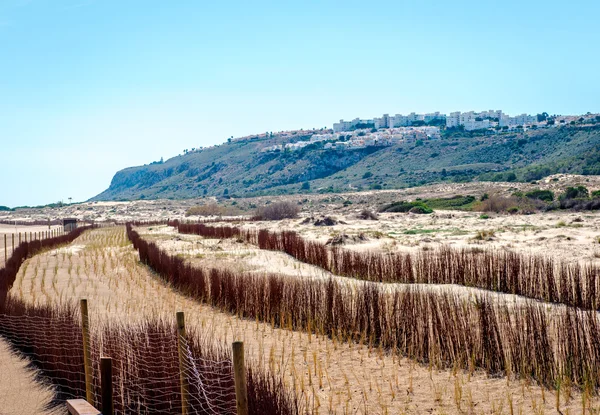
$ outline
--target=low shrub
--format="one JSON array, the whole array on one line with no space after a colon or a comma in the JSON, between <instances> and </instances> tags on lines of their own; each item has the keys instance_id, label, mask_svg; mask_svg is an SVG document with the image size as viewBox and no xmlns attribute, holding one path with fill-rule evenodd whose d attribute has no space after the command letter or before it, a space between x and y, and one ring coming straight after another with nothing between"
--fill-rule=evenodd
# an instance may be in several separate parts
<instances>
[{"instance_id":1,"label":"low shrub","mask_svg":"<svg viewBox=\"0 0 600 415\"><path fill-rule=\"evenodd\" d=\"M589 192L587 188L583 186L578 186L576 187L568 187L565 191L559 198L560 200L581 199L587 199L589 196Z\"/></svg>"},{"instance_id":2,"label":"low shrub","mask_svg":"<svg viewBox=\"0 0 600 415\"><path fill-rule=\"evenodd\" d=\"M424 211L427 213L432 213L432 209L427 206L426 204L421 201L410 202L402 201L394 202L390 204L382 206L379 210L379 212L407 213L412 209L416 207L420 207Z\"/></svg>"},{"instance_id":3,"label":"low shrub","mask_svg":"<svg viewBox=\"0 0 600 415\"><path fill-rule=\"evenodd\" d=\"M521 213L529 214L546 207L547 205L540 200L526 198L528 197L506 196L499 195L490 195L486 200L476 203L473 209L482 212L492 212L499 213L503 212L512 213L523 212Z\"/></svg>"},{"instance_id":4,"label":"low shrub","mask_svg":"<svg viewBox=\"0 0 600 415\"><path fill-rule=\"evenodd\" d=\"M560 200L559 205L560 209L570 209L578 211L587 210L600 210L600 198L596 198L592 199L564 199Z\"/></svg>"},{"instance_id":5,"label":"low shrub","mask_svg":"<svg viewBox=\"0 0 600 415\"><path fill-rule=\"evenodd\" d=\"M554 200L554 193L549 190L545 190L537 189L529 192L525 193L525 196L531 199L536 199L544 201L550 202Z\"/></svg>"},{"instance_id":6,"label":"low shrub","mask_svg":"<svg viewBox=\"0 0 600 415\"><path fill-rule=\"evenodd\" d=\"M434 211L425 205L417 205L419 206L415 206L409 210L409 213L418 214L429 214L433 212Z\"/></svg>"},{"instance_id":7,"label":"low shrub","mask_svg":"<svg viewBox=\"0 0 600 415\"><path fill-rule=\"evenodd\" d=\"M360 219L367 220L377 220L379 219L378 215L374 212L368 209L364 209L358 214L358 218Z\"/></svg>"},{"instance_id":8,"label":"low shrub","mask_svg":"<svg viewBox=\"0 0 600 415\"><path fill-rule=\"evenodd\" d=\"M185 217L194 216L238 216L244 213L238 208L234 206L222 206L215 203L208 203L208 204L196 206L189 208L185 213Z\"/></svg>"},{"instance_id":9,"label":"low shrub","mask_svg":"<svg viewBox=\"0 0 600 415\"><path fill-rule=\"evenodd\" d=\"M482 231L478 231L473 239L476 240L484 241L488 241L493 239L495 235L495 231L493 230L480 230Z\"/></svg>"},{"instance_id":10,"label":"low shrub","mask_svg":"<svg viewBox=\"0 0 600 415\"><path fill-rule=\"evenodd\" d=\"M441 209L464 210L471 210L476 199L476 198L472 196L467 196L457 195L449 198L445 198L427 199L422 202L432 209Z\"/></svg>"},{"instance_id":11,"label":"low shrub","mask_svg":"<svg viewBox=\"0 0 600 415\"><path fill-rule=\"evenodd\" d=\"M272 203L271 204L261 207L257 209L255 214L255 218L261 220L275 220L290 219L297 218L300 211L300 209L297 204L291 202L285 201L280 202Z\"/></svg>"}]
</instances>

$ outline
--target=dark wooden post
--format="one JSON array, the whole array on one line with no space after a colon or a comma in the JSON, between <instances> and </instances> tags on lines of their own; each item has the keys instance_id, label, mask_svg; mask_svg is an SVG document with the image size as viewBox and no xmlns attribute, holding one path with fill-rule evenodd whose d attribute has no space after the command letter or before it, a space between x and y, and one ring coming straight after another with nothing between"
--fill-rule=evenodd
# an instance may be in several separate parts
<instances>
[{"instance_id":1,"label":"dark wooden post","mask_svg":"<svg viewBox=\"0 0 600 415\"><path fill-rule=\"evenodd\" d=\"M113 395L112 374L112 359L107 357L101 357L101 377L102 409L102 415L114 415Z\"/></svg>"},{"instance_id":2,"label":"dark wooden post","mask_svg":"<svg viewBox=\"0 0 600 415\"><path fill-rule=\"evenodd\" d=\"M233 363L236 399L237 415L248 415L248 405L247 390L245 369L244 356L244 346L242 341L233 342Z\"/></svg>"},{"instance_id":3,"label":"dark wooden post","mask_svg":"<svg viewBox=\"0 0 600 415\"><path fill-rule=\"evenodd\" d=\"M189 387L186 373L187 359L185 351L186 332L185 325L185 319L184 312L176 312L178 340L178 348L181 391L182 409L182 415L187 415L190 413L189 402Z\"/></svg>"},{"instance_id":4,"label":"dark wooden post","mask_svg":"<svg viewBox=\"0 0 600 415\"><path fill-rule=\"evenodd\" d=\"M84 351L84 366L86 390L86 399L89 404L94 405L94 401L92 389L92 378L91 347L90 341L88 308L87 299L80 299L80 307L82 323L83 353Z\"/></svg>"}]
</instances>

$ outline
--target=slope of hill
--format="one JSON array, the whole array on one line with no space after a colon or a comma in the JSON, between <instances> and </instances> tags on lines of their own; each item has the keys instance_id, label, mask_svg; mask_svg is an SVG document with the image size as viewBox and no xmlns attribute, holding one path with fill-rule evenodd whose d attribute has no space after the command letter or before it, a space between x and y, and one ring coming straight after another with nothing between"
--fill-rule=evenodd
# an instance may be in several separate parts
<instances>
[{"instance_id":1,"label":"slope of hill","mask_svg":"<svg viewBox=\"0 0 600 415\"><path fill-rule=\"evenodd\" d=\"M386 147L370 147L353 150L339 150L325 149L323 142L315 143L295 151L273 152L260 152L265 147L290 141L289 137L276 136L235 141L178 156L161 163L127 168L116 173L108 189L91 200L121 200L167 198L185 198L206 196L245 196L292 193L329 192L368 189L386 189L407 187L445 181L461 182L473 180L508 181L532 181L553 173L600 174L600 126L584 127L566 127L489 136L466 133L453 135L442 139L404 143ZM296 134L291 141L308 140L310 134Z\"/></svg>"}]
</instances>

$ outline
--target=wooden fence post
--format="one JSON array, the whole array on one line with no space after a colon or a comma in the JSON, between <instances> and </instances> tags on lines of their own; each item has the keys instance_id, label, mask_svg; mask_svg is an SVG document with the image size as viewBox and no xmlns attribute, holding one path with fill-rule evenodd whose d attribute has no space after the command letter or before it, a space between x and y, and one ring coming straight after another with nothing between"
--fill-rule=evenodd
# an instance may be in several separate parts
<instances>
[{"instance_id":1,"label":"wooden fence post","mask_svg":"<svg viewBox=\"0 0 600 415\"><path fill-rule=\"evenodd\" d=\"M237 415L248 415L248 405L247 390L244 357L244 344L240 341L233 342L233 363L236 399Z\"/></svg>"},{"instance_id":2,"label":"wooden fence post","mask_svg":"<svg viewBox=\"0 0 600 415\"><path fill-rule=\"evenodd\" d=\"M112 374L112 359L107 357L101 357L101 378L102 408L101 406L102 415L114 415L113 395Z\"/></svg>"},{"instance_id":3,"label":"wooden fence post","mask_svg":"<svg viewBox=\"0 0 600 415\"><path fill-rule=\"evenodd\" d=\"M86 399L89 404L94 405L94 401L92 389L92 378L91 349L89 327L89 320L87 299L80 299L80 306L82 322L82 335L83 341L84 363L85 380L86 390Z\"/></svg>"},{"instance_id":4,"label":"wooden fence post","mask_svg":"<svg viewBox=\"0 0 600 415\"><path fill-rule=\"evenodd\" d=\"M20 245L22 241L21 232L19 232L18 235L18 239L19 245Z\"/></svg>"},{"instance_id":5,"label":"wooden fence post","mask_svg":"<svg viewBox=\"0 0 600 415\"><path fill-rule=\"evenodd\" d=\"M7 258L7 236L8 235L4 234L4 262L6 266Z\"/></svg>"},{"instance_id":6,"label":"wooden fence post","mask_svg":"<svg viewBox=\"0 0 600 415\"><path fill-rule=\"evenodd\" d=\"M187 359L184 348L184 344L186 336L185 321L184 312L176 312L178 340L178 349L181 391L182 415L188 415L190 411L189 404L189 387L186 373Z\"/></svg>"},{"instance_id":7,"label":"wooden fence post","mask_svg":"<svg viewBox=\"0 0 600 415\"><path fill-rule=\"evenodd\" d=\"M14 255L15 245L15 235L16 234L12 233L12 255Z\"/></svg>"}]
</instances>

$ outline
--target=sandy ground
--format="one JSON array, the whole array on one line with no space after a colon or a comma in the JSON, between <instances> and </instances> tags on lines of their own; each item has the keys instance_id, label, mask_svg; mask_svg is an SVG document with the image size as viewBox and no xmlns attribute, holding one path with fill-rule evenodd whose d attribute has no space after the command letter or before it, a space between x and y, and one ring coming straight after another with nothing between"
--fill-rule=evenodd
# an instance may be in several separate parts
<instances>
[{"instance_id":1,"label":"sandy ground","mask_svg":"<svg viewBox=\"0 0 600 415\"><path fill-rule=\"evenodd\" d=\"M251 222L243 225L249 228L267 228L275 231L283 229L295 230L307 238L324 242L339 234L354 235L363 235L367 241L346 244L345 248L385 252L415 252L422 249L430 249L445 245L457 248L490 248L517 251L524 254L547 256L567 262L575 261L600 265L600 212L587 212L579 213L564 211L541 213L533 215L511 215L489 214L489 219L482 219L479 212L439 211L429 215L422 215L403 213L381 213L377 221L356 219L357 212L344 215L331 215L336 219L342 222L334 226L321 227L311 224L302 224L302 219L265 222Z\"/></svg>"},{"instance_id":2,"label":"sandy ground","mask_svg":"<svg viewBox=\"0 0 600 415\"><path fill-rule=\"evenodd\" d=\"M19 225L19 226L0 224L0 269L5 265L5 251L7 259L12 254L12 235L15 234L15 246L18 245L18 234L21 233L23 239L25 238L24 234L27 233L27 239L31 239L31 233L37 234L33 237L35 238L39 237L37 235L44 234L49 229L48 226L25 226ZM62 226L51 226L51 230L62 229ZM6 234L6 246L4 238Z\"/></svg>"},{"instance_id":3,"label":"sandy ground","mask_svg":"<svg viewBox=\"0 0 600 415\"><path fill-rule=\"evenodd\" d=\"M11 293L33 303L76 301L84 297L89 301L92 328L109 319L135 321L152 314L173 320L176 311L185 310L187 325L208 333L220 344L228 344L235 339L244 340L250 363L267 367L283 376L287 385L303 392L306 404L311 413L423 414L556 413L554 394L529 383L490 378L477 372L471 374L459 371L437 371L366 346L339 343L330 339L308 334L273 328L268 324L245 320L220 312L182 296L159 280L145 267L139 264L137 254L127 242L124 227L99 229L87 232L67 247L38 255L24 264ZM568 405L561 401L562 413L581 414L581 397L573 391Z\"/></svg>"},{"instance_id":4,"label":"sandy ground","mask_svg":"<svg viewBox=\"0 0 600 415\"><path fill-rule=\"evenodd\" d=\"M378 283L370 282L339 276L326 271L319 267L301 262L284 253L276 251L262 250L254 245L232 239L208 239L196 235L178 234L175 228L167 226L137 227L136 229L145 240L156 242L159 247L173 255L183 256L191 263L197 266L220 268L226 268L231 270L261 274L274 272L294 278L309 279L322 279L334 278L339 284L348 286L370 284L377 285ZM417 284L385 283L384 285L388 292L417 289L440 294L449 294L460 297L466 301L473 301L483 296L490 301L509 306L528 305L531 299L518 295L499 293L481 289L452 284ZM562 307L561 305L547 304L547 307Z\"/></svg>"},{"instance_id":5,"label":"sandy ground","mask_svg":"<svg viewBox=\"0 0 600 415\"><path fill-rule=\"evenodd\" d=\"M288 200L298 203L306 214L331 214L346 215L362 208L375 209L384 204L400 200L413 200L417 198L441 198L459 195L470 195L478 197L485 193L492 194L509 195L518 190L524 192L535 189L553 190L558 195L568 186L584 185L591 191L600 189L600 176L586 176L558 174L546 178L535 183L496 183L492 182L446 183L403 189L370 191L333 194L303 194L284 196L268 196L219 200L222 205L235 206L250 215L254 213L255 207L282 200ZM164 220L185 217L185 212L191 207L216 201L215 197L179 200L142 200L127 202L90 202L68 205L58 208L20 209L14 212L0 212L0 220L42 220L72 217L82 220L105 221L152 220ZM344 203L352 202L352 206Z\"/></svg>"},{"instance_id":6,"label":"sandy ground","mask_svg":"<svg viewBox=\"0 0 600 415\"><path fill-rule=\"evenodd\" d=\"M11 352L9 346L4 340L0 339L0 414L5 415L31 415L54 414L61 413L57 410L51 411L47 409L53 397L52 391L48 388L41 385L34 380L34 372L27 368L28 361L21 358Z\"/></svg>"}]
</instances>

